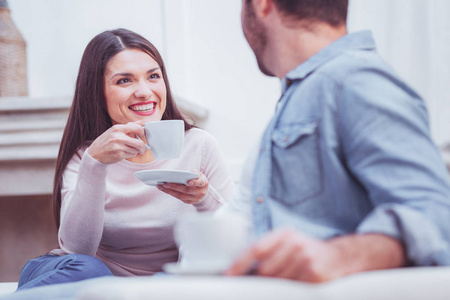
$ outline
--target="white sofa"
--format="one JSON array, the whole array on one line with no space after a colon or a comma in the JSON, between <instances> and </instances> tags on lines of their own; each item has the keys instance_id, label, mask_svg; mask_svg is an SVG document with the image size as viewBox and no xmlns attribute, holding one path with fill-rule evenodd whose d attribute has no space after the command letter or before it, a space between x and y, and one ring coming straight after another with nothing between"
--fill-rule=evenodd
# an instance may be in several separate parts
<instances>
[{"instance_id":1,"label":"white sofa","mask_svg":"<svg viewBox=\"0 0 450 300\"><path fill-rule=\"evenodd\" d=\"M0 282L0 297L11 294L16 290L17 286L17 282Z\"/></svg>"},{"instance_id":2,"label":"white sofa","mask_svg":"<svg viewBox=\"0 0 450 300\"><path fill-rule=\"evenodd\" d=\"M197 276L170 276L125 278L113 277L96 279L89 281L77 288L76 296L68 298L67 295L51 299L96 300L163 300L167 299L200 300L245 300L292 300L383 300L450 300L450 267L435 267L433 268L409 268L361 273L323 284L310 284L292 281L249 276L245 277ZM33 291L29 289L28 300L39 299L50 300L43 297L38 288ZM0 289L6 288L7 293L11 292L12 284L0 285ZM64 290L63 285L60 290Z\"/></svg>"}]
</instances>

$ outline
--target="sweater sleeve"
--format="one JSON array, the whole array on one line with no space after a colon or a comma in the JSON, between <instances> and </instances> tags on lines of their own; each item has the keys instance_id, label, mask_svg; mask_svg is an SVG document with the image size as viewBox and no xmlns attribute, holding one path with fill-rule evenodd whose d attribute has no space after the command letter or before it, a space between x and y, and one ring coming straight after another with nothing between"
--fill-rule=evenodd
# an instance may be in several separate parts
<instances>
[{"instance_id":1,"label":"sweater sleeve","mask_svg":"<svg viewBox=\"0 0 450 300\"><path fill-rule=\"evenodd\" d=\"M202 161L200 170L207 178L209 182L209 185L207 193L203 199L194 205L199 212L210 211L214 211L230 199L233 193L234 185L230 170L222 152L217 142L209 133L205 132L205 136L203 141L202 154Z\"/></svg>"},{"instance_id":2,"label":"sweater sleeve","mask_svg":"<svg viewBox=\"0 0 450 300\"><path fill-rule=\"evenodd\" d=\"M81 159L76 153L73 157L66 168L63 175L63 183L61 193L61 223L58 234L59 244L62 250L68 253L74 253L85 254L93 256L97 252L103 232L105 195L106 181L106 172L107 166L91 157L86 150L82 154Z\"/></svg>"}]
</instances>

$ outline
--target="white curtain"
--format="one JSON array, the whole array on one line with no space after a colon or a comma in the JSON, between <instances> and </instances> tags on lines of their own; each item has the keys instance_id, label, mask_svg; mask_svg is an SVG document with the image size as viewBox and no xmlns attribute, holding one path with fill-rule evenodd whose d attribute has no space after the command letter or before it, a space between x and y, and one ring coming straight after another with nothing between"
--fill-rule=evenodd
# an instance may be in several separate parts
<instances>
[{"instance_id":1,"label":"white curtain","mask_svg":"<svg viewBox=\"0 0 450 300\"><path fill-rule=\"evenodd\" d=\"M429 112L432 135L438 146L450 142L450 0L350 0L348 30L352 32L367 29L372 30L380 55L389 62L404 80L408 83L425 99Z\"/></svg>"}]
</instances>

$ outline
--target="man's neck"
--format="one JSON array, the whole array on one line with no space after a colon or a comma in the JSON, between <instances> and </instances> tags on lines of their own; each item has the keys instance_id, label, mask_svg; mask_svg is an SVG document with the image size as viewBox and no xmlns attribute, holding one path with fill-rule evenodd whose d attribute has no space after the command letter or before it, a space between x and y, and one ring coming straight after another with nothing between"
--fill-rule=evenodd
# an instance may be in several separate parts
<instances>
[{"instance_id":1,"label":"man's neck","mask_svg":"<svg viewBox=\"0 0 450 300\"><path fill-rule=\"evenodd\" d=\"M276 76L281 79L286 76L287 73L295 68L313 55L329 45L347 33L345 25L338 27L333 27L324 23L316 23L307 29L303 28L292 28L284 27L275 35L274 33L274 39L268 44L273 45L270 50L271 62L271 69Z\"/></svg>"}]
</instances>

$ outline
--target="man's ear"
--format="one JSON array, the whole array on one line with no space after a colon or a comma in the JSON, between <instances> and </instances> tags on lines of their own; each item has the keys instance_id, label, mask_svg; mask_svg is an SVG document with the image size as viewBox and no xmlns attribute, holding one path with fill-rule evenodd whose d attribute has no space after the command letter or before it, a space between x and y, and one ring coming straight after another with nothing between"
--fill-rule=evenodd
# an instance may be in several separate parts
<instances>
[{"instance_id":1,"label":"man's ear","mask_svg":"<svg viewBox=\"0 0 450 300\"><path fill-rule=\"evenodd\" d=\"M273 8L274 4L272 1L273 0L253 0L252 3L252 4L254 7L254 11L257 17L265 17L270 13Z\"/></svg>"}]
</instances>

